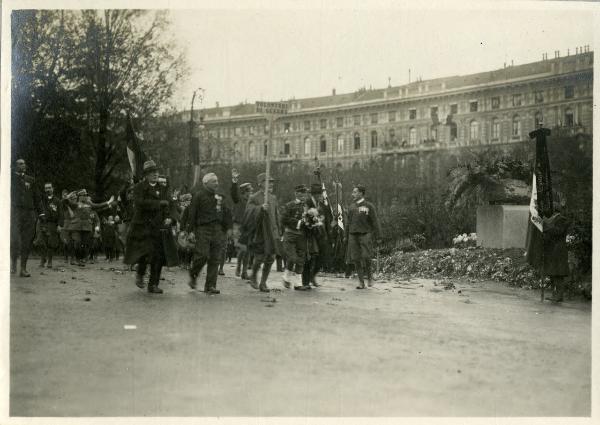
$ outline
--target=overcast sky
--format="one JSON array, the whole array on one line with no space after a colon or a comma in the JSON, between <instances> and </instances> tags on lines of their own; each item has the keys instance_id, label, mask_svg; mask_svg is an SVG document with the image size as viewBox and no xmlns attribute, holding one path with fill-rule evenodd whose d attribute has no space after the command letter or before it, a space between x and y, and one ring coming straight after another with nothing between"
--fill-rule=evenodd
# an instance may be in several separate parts
<instances>
[{"instance_id":1,"label":"overcast sky","mask_svg":"<svg viewBox=\"0 0 600 425\"><path fill-rule=\"evenodd\" d=\"M178 109L188 109L193 90L199 86L205 89L204 107L213 107L217 101L223 106L259 100L275 100L329 95L334 87L340 94L353 91L363 86L376 88L387 87L389 76L392 85L407 84L410 67L413 81L418 75L425 79L498 69L513 59L515 65L541 60L544 51L552 58L556 49L565 57L569 48L573 55L576 47L588 44L593 51L593 22L589 11L565 10L390 10L334 10L330 8L305 10L173 10L171 15L176 38L187 50L192 73L189 80L179 89L174 99Z\"/></svg>"}]
</instances>

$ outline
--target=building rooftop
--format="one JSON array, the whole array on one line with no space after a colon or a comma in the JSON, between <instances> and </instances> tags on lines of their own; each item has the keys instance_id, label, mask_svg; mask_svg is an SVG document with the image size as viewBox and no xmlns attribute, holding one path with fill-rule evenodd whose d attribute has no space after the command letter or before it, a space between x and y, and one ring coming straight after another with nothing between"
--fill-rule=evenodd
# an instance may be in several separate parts
<instances>
[{"instance_id":1,"label":"building rooftop","mask_svg":"<svg viewBox=\"0 0 600 425\"><path fill-rule=\"evenodd\" d=\"M421 80L402 85L378 89L370 89L362 88L352 93L336 94L335 90L331 95L317 97L287 100L290 113L325 108L340 107L365 102L372 102L383 101L387 99L402 99L486 85L532 78L537 78L548 75L567 73L583 69L591 69L593 65L593 51L587 51L574 55L559 57L521 65L510 65L500 69L472 74L452 76L426 80ZM208 121L238 117L239 118L257 116L254 103L245 103L233 106L206 108L201 111Z\"/></svg>"}]
</instances>

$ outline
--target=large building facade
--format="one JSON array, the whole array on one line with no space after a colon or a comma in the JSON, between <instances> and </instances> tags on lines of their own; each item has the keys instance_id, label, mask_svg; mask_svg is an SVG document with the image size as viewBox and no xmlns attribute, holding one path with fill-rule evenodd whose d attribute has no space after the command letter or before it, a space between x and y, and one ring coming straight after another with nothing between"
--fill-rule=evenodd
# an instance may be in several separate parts
<instances>
[{"instance_id":1,"label":"large building facade","mask_svg":"<svg viewBox=\"0 0 600 425\"><path fill-rule=\"evenodd\" d=\"M355 166L375 157L391 156L403 163L408 157L421 156L427 152L478 146L519 144L528 140L528 133L542 121L546 127L568 134L592 134L593 76L593 53L587 46L576 50L577 54L561 57L557 51L554 58L517 66L506 66L502 69L469 75L417 81L405 85L380 89L363 89L347 94L336 94L334 90L330 96L288 100L288 114L280 117L274 123L272 158L276 162L313 161L316 156L323 165L342 167ZM199 132L201 162L206 166L217 163L238 163L264 161L269 137L266 118L256 112L254 104L241 104L236 106L218 107L196 111L196 122L202 120L204 124ZM181 115L183 121L190 118L188 112Z\"/></svg>"}]
</instances>

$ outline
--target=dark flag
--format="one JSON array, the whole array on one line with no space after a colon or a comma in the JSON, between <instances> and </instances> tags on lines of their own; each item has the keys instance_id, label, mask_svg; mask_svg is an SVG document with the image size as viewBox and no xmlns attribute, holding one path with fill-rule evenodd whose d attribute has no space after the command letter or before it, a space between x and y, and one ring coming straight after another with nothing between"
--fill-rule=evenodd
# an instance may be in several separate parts
<instances>
[{"instance_id":1,"label":"dark flag","mask_svg":"<svg viewBox=\"0 0 600 425\"><path fill-rule=\"evenodd\" d=\"M550 130L545 128L539 128L529 134L530 138L536 138L536 151L530 207L530 222L527 229L526 242L526 259L528 263L538 270L541 276L541 300L544 300L545 281L546 271L553 260L551 257L547 258L546 251L550 252L551 245L556 245L545 236L545 225L554 213L553 202L552 187L549 161L546 140L546 136L550 136Z\"/></svg>"},{"instance_id":2,"label":"dark flag","mask_svg":"<svg viewBox=\"0 0 600 425\"><path fill-rule=\"evenodd\" d=\"M536 196L534 204L537 211L537 215L542 219L551 217L554 213L552 187L548 154L546 140L546 136L550 135L550 129L541 128L534 131L529 134L530 138L536 138L536 151L534 171L534 188Z\"/></svg>"},{"instance_id":3,"label":"dark flag","mask_svg":"<svg viewBox=\"0 0 600 425\"><path fill-rule=\"evenodd\" d=\"M127 146L127 153L129 162L132 172L132 176L135 184L143 178L143 165L146 160L146 156L140 146L137 137L133 128L131 116L127 112L126 134Z\"/></svg>"}]
</instances>

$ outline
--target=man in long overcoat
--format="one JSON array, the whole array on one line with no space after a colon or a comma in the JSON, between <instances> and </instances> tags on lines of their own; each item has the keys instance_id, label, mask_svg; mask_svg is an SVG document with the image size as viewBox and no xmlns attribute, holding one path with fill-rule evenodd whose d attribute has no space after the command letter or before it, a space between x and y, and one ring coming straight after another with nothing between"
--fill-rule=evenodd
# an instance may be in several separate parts
<instances>
[{"instance_id":1,"label":"man in long overcoat","mask_svg":"<svg viewBox=\"0 0 600 425\"><path fill-rule=\"evenodd\" d=\"M531 266L535 268L538 272L551 280L553 289L553 296L549 301L562 302L564 297L564 278L569 275L568 256L568 249L566 243L566 235L570 224L567 218L560 211L563 199L558 193L554 194L558 196L556 211L550 218L542 218L542 223L543 233L529 220L526 238L526 259Z\"/></svg>"},{"instance_id":2,"label":"man in long overcoat","mask_svg":"<svg viewBox=\"0 0 600 425\"><path fill-rule=\"evenodd\" d=\"M30 273L26 269L28 259L32 243L35 235L36 221L38 217L42 213L38 194L35 187L35 183L33 177L26 175L26 163L22 158L15 162L16 169L11 178L11 217L10 234L11 274L16 274L17 258L21 257L20 277L30 277Z\"/></svg>"},{"instance_id":3,"label":"man in long overcoat","mask_svg":"<svg viewBox=\"0 0 600 425\"><path fill-rule=\"evenodd\" d=\"M163 232L169 232L172 224L176 218L175 209L166 187L158 184L158 169L154 161L150 160L144 163L143 170L145 178L134 187L133 194L134 211L127 237L124 259L124 263L129 265L138 264L136 275L136 285L140 288L144 287L143 279L148 263L150 267L150 276L147 290L151 293L164 293L158 286L163 265L173 266L177 263L168 263L165 253L164 238Z\"/></svg>"},{"instance_id":4,"label":"man in long overcoat","mask_svg":"<svg viewBox=\"0 0 600 425\"><path fill-rule=\"evenodd\" d=\"M266 175L262 173L257 176L257 183L260 189L249 198L247 205L242 232L247 232L248 236L248 246L249 250L254 256L254 261L252 265L252 274L250 278L250 282L252 287L263 292L269 292L267 281L270 271L276 255L282 255L280 238L282 234L280 230L280 222L278 208L278 201L276 197L272 192L274 179L270 178L269 189L268 202L265 202L265 196L264 192ZM260 283L260 286L257 281L257 276L261 265L263 265Z\"/></svg>"}]
</instances>

